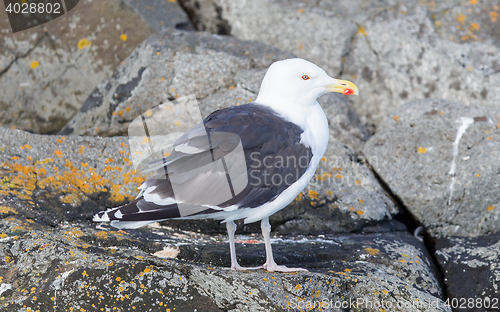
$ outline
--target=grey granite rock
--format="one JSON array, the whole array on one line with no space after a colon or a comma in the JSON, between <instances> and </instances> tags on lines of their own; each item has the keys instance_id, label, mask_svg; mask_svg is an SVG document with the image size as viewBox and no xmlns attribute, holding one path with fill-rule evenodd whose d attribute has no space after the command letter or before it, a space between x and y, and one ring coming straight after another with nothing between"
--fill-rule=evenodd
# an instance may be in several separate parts
<instances>
[{"instance_id":1,"label":"grey granite rock","mask_svg":"<svg viewBox=\"0 0 500 312\"><path fill-rule=\"evenodd\" d=\"M195 30L188 17L188 16L176 1L152 0L125 0L126 4L133 8L136 13L141 16L146 23L148 23L157 33L168 27L177 29L190 30Z\"/></svg>"},{"instance_id":2,"label":"grey granite rock","mask_svg":"<svg viewBox=\"0 0 500 312\"><path fill-rule=\"evenodd\" d=\"M421 100L406 104L395 111L365 145L363 151L374 170L419 222L426 226L432 236L436 237L453 235L462 236L477 236L497 232L500 225L500 194L498 190L500 183L500 110L483 107L468 106L458 103L441 100Z\"/></svg>"},{"instance_id":3,"label":"grey granite rock","mask_svg":"<svg viewBox=\"0 0 500 312\"><path fill-rule=\"evenodd\" d=\"M500 254L500 236L498 233L490 236L484 236L473 238L466 238L450 237L439 239L436 244L436 257L443 273L450 305L454 308L454 311L493 311L500 308L500 268L498 267Z\"/></svg>"},{"instance_id":4,"label":"grey granite rock","mask_svg":"<svg viewBox=\"0 0 500 312\"><path fill-rule=\"evenodd\" d=\"M421 5L416 3L400 5L381 12L364 22L359 32L354 38L345 59L344 75L359 77L355 80L361 92L359 98L352 99L354 108L361 116L363 122L377 126L396 108L410 101L425 98L441 98L470 105L498 106L500 95L499 89L495 87L500 83L500 75L495 73L500 52L500 47L489 40L472 42L465 42L447 37L442 37L436 26L436 21L452 6L461 6L465 11L471 4L467 1L450 1L447 7L444 2L440 3L440 8L433 7L429 4ZM438 19L433 21L432 16Z\"/></svg>"},{"instance_id":5,"label":"grey granite rock","mask_svg":"<svg viewBox=\"0 0 500 312\"><path fill-rule=\"evenodd\" d=\"M97 83L110 76L114 68L133 51L133 49L154 32L137 14L117 0L107 1L80 1L77 7L58 19L43 25L12 35L5 11L0 11L0 124L9 127L15 127L38 133L56 133L69 121L92 91Z\"/></svg>"},{"instance_id":6,"label":"grey granite rock","mask_svg":"<svg viewBox=\"0 0 500 312\"><path fill-rule=\"evenodd\" d=\"M279 225L276 230L280 233L308 233L312 234L356 232L367 226L388 221L398 213L398 208L387 195L373 174L363 162L363 158L348 146L340 142L331 136L327 150L317 169L316 174L303 193L288 206L287 210L281 210L271 217Z\"/></svg>"},{"instance_id":7,"label":"grey granite rock","mask_svg":"<svg viewBox=\"0 0 500 312\"><path fill-rule=\"evenodd\" d=\"M433 267L426 252L415 238L402 232L382 235L357 235L335 238L303 238L299 240L276 237L274 246L280 262L307 266L311 271L292 274L272 273L261 270L238 272L217 265L228 261L228 252L220 253L221 248L228 249L224 238L177 231L155 225L147 229L117 232L107 228L98 229L86 223L62 223L54 227L45 226L26 218L11 207L1 205L0 234L0 258L0 305L9 311L51 311L55 309L91 310L112 307L126 311L302 311L309 306L322 304L321 311L338 311L337 305L346 305L351 309L399 311L451 311L444 304L440 286L433 274ZM240 254L253 261L261 262L262 245L253 238L237 236L238 242L243 242L248 247L247 254L238 247ZM198 255L204 253L202 260Z\"/></svg>"},{"instance_id":8,"label":"grey granite rock","mask_svg":"<svg viewBox=\"0 0 500 312\"><path fill-rule=\"evenodd\" d=\"M293 57L293 55L257 42L241 41L230 37L213 35L206 33L189 32L172 29L167 29L160 34L151 37L137 48L115 71L112 77L100 83L84 103L79 111L60 133L65 134L108 135L127 134L128 123L147 110L158 105L180 97L194 95L200 100L222 88L229 88L235 85L234 77L239 70L254 68L266 68L275 60ZM218 107L201 107L203 113L210 113ZM241 104L245 103L249 100L245 98Z\"/></svg>"},{"instance_id":9,"label":"grey granite rock","mask_svg":"<svg viewBox=\"0 0 500 312\"><path fill-rule=\"evenodd\" d=\"M146 176L136 171L132 165L127 138L123 137L107 138L65 136L45 136L0 127L0 188L0 200L10 204L26 217L46 224L55 225L62 221L86 220L91 218L93 214L106 208L123 204L135 198L138 191L137 187L145 180Z\"/></svg>"},{"instance_id":10,"label":"grey granite rock","mask_svg":"<svg viewBox=\"0 0 500 312\"><path fill-rule=\"evenodd\" d=\"M182 0L182 6L194 8L194 23L199 27L215 32L219 23L224 20L231 34L244 40L259 40L314 62L326 70L333 76L339 75L356 83L360 91L360 97L350 97L349 102L372 133L394 109L409 101L423 98L437 97L474 105L494 106L500 99L500 90L494 86L500 85L498 33L499 7L493 0L480 2L452 0L440 1L421 1L395 0L373 1L366 0L344 1L329 0L312 2L296 0L268 0L245 1L217 0L206 1Z\"/></svg>"}]
</instances>

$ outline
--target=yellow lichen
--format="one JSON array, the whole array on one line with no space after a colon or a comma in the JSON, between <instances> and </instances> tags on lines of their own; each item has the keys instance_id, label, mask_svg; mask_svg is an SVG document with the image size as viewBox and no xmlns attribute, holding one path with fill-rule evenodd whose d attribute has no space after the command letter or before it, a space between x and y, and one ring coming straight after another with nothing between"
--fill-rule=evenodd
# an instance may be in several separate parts
<instances>
[{"instance_id":1,"label":"yellow lichen","mask_svg":"<svg viewBox=\"0 0 500 312\"><path fill-rule=\"evenodd\" d=\"M90 46L91 45L91 41L90 41L85 38L81 39L78 43L78 48L81 50L85 48Z\"/></svg>"},{"instance_id":2,"label":"yellow lichen","mask_svg":"<svg viewBox=\"0 0 500 312\"><path fill-rule=\"evenodd\" d=\"M54 190L56 194L60 194L60 198L62 202L70 204L77 204L88 196L102 192L110 192L111 200L119 202L133 199L133 195L124 195L120 193L121 186L133 183L137 185L145 181L145 176L141 174L136 170L126 172L117 177L124 184L114 184L110 179L106 178L99 174L95 168L89 168L88 164L80 162L81 168L77 168L72 162L67 159L62 158L62 150L56 150L55 153L58 157L56 162L52 157L37 161L33 164L27 165L5 162L1 164L4 169L6 174L0 180L0 194L5 195L14 195L21 199L31 200L31 196L36 188ZM108 166L101 172L104 173L111 171L121 172L124 168ZM63 162L65 170L59 170L58 166L47 165L53 163L57 164ZM16 157L12 160L18 160L20 157ZM24 148L28 148L25 144Z\"/></svg>"},{"instance_id":3,"label":"yellow lichen","mask_svg":"<svg viewBox=\"0 0 500 312\"><path fill-rule=\"evenodd\" d=\"M108 235L108 233L104 231L99 231L100 232L96 232L94 235L99 238L102 239L107 239Z\"/></svg>"},{"instance_id":4,"label":"yellow lichen","mask_svg":"<svg viewBox=\"0 0 500 312\"><path fill-rule=\"evenodd\" d=\"M425 154L427 152L427 148L419 147L418 149L418 153L421 154Z\"/></svg>"},{"instance_id":5,"label":"yellow lichen","mask_svg":"<svg viewBox=\"0 0 500 312\"><path fill-rule=\"evenodd\" d=\"M371 255L375 255L379 253L380 251L378 249L372 248L366 247L368 248L363 249Z\"/></svg>"},{"instance_id":6,"label":"yellow lichen","mask_svg":"<svg viewBox=\"0 0 500 312\"><path fill-rule=\"evenodd\" d=\"M318 192L317 192L313 190L309 190L309 192L308 193L310 198L313 199L317 200L319 199L318 196Z\"/></svg>"},{"instance_id":7,"label":"yellow lichen","mask_svg":"<svg viewBox=\"0 0 500 312\"><path fill-rule=\"evenodd\" d=\"M5 214L13 213L14 214L18 214L18 212L14 209L10 207L6 206L4 206L0 205L0 213Z\"/></svg>"},{"instance_id":8,"label":"yellow lichen","mask_svg":"<svg viewBox=\"0 0 500 312\"><path fill-rule=\"evenodd\" d=\"M463 25L464 24L466 19L466 15L465 15L462 13L460 13L456 18L456 19L459 23Z\"/></svg>"}]
</instances>

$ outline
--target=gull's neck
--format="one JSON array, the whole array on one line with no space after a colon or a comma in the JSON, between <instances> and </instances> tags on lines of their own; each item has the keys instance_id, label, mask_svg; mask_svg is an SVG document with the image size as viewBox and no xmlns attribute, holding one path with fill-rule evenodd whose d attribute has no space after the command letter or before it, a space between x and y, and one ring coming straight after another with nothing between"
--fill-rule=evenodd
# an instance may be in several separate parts
<instances>
[{"instance_id":1,"label":"gull's neck","mask_svg":"<svg viewBox=\"0 0 500 312\"><path fill-rule=\"evenodd\" d=\"M288 105L284 105L284 103L276 102L272 104L262 103L257 99L255 103L269 107L281 115L284 119L297 125L303 129L304 131L301 136L301 141L304 145L309 146L313 149L313 154L322 156L324 153L328 144L329 136L329 128L327 119L319 103L315 101L310 105L293 105L293 103L288 103Z\"/></svg>"},{"instance_id":2,"label":"gull's neck","mask_svg":"<svg viewBox=\"0 0 500 312\"><path fill-rule=\"evenodd\" d=\"M308 105L304 105L303 103L295 103L291 101L284 101L280 100L270 101L257 97L255 103L258 104L269 107L278 113L286 120L295 124L299 126L305 130L308 125L308 119L312 113L317 113L313 115L318 115L324 114L318 102L315 100Z\"/></svg>"}]
</instances>

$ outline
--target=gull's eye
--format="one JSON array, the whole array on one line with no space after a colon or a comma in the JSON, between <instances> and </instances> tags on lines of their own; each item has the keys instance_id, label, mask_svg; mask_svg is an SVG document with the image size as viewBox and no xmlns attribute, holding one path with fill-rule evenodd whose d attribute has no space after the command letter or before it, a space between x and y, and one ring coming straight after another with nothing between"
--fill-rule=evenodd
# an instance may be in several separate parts
<instances>
[{"instance_id":1,"label":"gull's eye","mask_svg":"<svg viewBox=\"0 0 500 312\"><path fill-rule=\"evenodd\" d=\"M311 78L307 75L303 75L302 78L304 80L308 80Z\"/></svg>"}]
</instances>

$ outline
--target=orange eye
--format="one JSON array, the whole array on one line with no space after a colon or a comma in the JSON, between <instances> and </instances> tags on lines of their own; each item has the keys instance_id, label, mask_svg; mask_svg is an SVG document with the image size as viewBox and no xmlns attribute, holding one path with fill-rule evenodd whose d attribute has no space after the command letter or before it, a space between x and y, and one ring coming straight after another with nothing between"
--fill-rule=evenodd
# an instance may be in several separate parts
<instances>
[{"instance_id":1,"label":"orange eye","mask_svg":"<svg viewBox=\"0 0 500 312\"><path fill-rule=\"evenodd\" d=\"M303 75L302 78L304 80L308 80L311 78L307 75Z\"/></svg>"}]
</instances>

